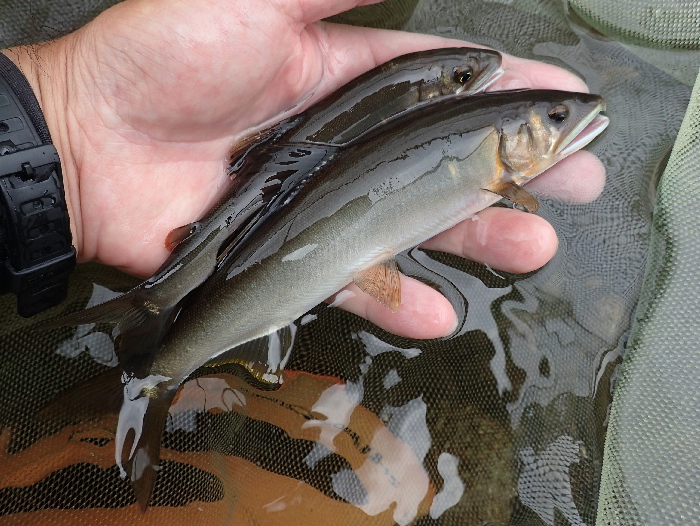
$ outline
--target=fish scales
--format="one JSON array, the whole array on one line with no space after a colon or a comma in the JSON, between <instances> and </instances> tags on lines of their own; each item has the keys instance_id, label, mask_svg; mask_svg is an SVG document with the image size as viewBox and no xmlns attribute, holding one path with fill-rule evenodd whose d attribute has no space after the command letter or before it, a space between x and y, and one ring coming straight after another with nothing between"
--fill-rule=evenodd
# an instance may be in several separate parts
<instances>
[{"instance_id":1,"label":"fish scales","mask_svg":"<svg viewBox=\"0 0 700 526\"><path fill-rule=\"evenodd\" d=\"M232 153L233 165L245 152L254 149L257 142L271 135L281 143L309 143L339 146L347 146L388 121L423 104L429 104L443 98L468 96L483 91L502 74L500 53L493 50L462 47L420 51L399 56L359 76L325 97L303 112L271 126L244 140Z\"/></svg>"}]
</instances>

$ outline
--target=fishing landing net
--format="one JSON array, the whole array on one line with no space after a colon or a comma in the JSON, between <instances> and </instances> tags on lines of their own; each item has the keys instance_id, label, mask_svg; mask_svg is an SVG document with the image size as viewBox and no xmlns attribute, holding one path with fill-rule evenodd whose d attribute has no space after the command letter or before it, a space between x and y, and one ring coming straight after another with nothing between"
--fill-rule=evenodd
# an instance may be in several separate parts
<instances>
[{"instance_id":1,"label":"fishing landing net","mask_svg":"<svg viewBox=\"0 0 700 526\"><path fill-rule=\"evenodd\" d=\"M609 438L606 444L601 496L598 518L600 524L658 524L675 525L696 524L700 519L699 397L700 299L697 294L700 257L696 220L700 211L700 77L692 93L692 99L660 185L653 226L649 265L636 316L637 322L631 335L625 361L617 379L609 426Z\"/></svg>"},{"instance_id":2,"label":"fishing landing net","mask_svg":"<svg viewBox=\"0 0 700 526\"><path fill-rule=\"evenodd\" d=\"M609 177L602 195L592 204L574 205L541 198L540 214L554 225L561 243L553 262L531 275L509 275L444 254L411 250L398 259L403 270L437 287L453 302L462 321L456 337L425 342L400 339L340 310L321 305L300 320L281 386L267 382L249 367L233 362L198 370L177 396L162 439L163 460L150 509L141 516L128 482L120 478L114 459L115 413L74 415L51 402L88 378L108 373L116 363L113 332L103 325L33 332L37 320L16 317L12 297L0 297L0 524L93 525L136 524L531 525L610 525L694 524L698 515L698 369L695 350L698 345L697 237L694 225L698 203L700 87L687 108L698 63L697 3L689 2L585 2L537 1L394 0L344 16L343 20L462 38L521 56L551 62L576 72L608 102L609 129L588 148L604 162ZM4 2L0 38L4 46L54 37L78 27L114 2ZM137 284L134 279L98 265L81 265L72 280L69 301L44 317L73 312L115 296Z\"/></svg>"}]
</instances>

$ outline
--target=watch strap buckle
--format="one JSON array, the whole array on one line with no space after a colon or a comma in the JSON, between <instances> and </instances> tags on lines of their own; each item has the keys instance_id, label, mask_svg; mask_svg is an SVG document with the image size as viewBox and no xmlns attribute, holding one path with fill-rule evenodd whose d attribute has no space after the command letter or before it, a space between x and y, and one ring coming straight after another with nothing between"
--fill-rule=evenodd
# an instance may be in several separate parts
<instances>
[{"instance_id":1,"label":"watch strap buckle","mask_svg":"<svg viewBox=\"0 0 700 526\"><path fill-rule=\"evenodd\" d=\"M58 155L54 146L47 144L0 155L0 219L7 249L6 259L0 267L0 293L12 292L18 296L18 314L27 317L58 304L66 298L69 273L75 266L76 254L70 233Z\"/></svg>"},{"instance_id":2,"label":"watch strap buckle","mask_svg":"<svg viewBox=\"0 0 700 526\"><path fill-rule=\"evenodd\" d=\"M2 270L3 276L7 289L1 292L11 292L17 295L17 312L24 317L30 317L43 311L47 308L58 305L68 296L68 279L76 264L76 250L71 246L71 251L58 257L22 270L17 270L13 268L9 260L5 260Z\"/></svg>"}]
</instances>

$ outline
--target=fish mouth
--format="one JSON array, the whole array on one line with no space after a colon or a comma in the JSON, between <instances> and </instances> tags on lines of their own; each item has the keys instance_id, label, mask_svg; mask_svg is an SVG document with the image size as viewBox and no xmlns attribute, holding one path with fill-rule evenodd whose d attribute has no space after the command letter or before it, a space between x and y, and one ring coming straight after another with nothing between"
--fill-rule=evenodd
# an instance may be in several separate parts
<instances>
[{"instance_id":1,"label":"fish mouth","mask_svg":"<svg viewBox=\"0 0 700 526\"><path fill-rule=\"evenodd\" d=\"M610 120L607 116L598 114L605 109L605 105L601 103L592 111L588 117L584 119L570 132L556 149L555 154L562 157L567 156L579 150L587 145L608 127Z\"/></svg>"},{"instance_id":2,"label":"fish mouth","mask_svg":"<svg viewBox=\"0 0 700 526\"><path fill-rule=\"evenodd\" d=\"M503 75L504 69L500 66L496 66L492 70L483 72L481 76L477 80L472 87L471 93L486 91L485 90L489 87L499 78Z\"/></svg>"}]
</instances>

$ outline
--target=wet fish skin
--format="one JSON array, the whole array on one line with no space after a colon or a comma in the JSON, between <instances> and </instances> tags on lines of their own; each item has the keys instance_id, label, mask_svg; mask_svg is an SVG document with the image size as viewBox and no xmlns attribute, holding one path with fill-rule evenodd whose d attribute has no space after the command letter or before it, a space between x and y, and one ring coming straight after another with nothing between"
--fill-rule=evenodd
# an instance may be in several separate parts
<instances>
[{"instance_id":1,"label":"wet fish skin","mask_svg":"<svg viewBox=\"0 0 700 526\"><path fill-rule=\"evenodd\" d=\"M340 146L348 145L387 121L415 108L421 104L427 104L437 99L452 96L465 96L484 91L501 73L501 55L492 49L446 48L439 51L422 51L400 56L351 81L342 92L334 92L303 114L305 119L283 139L289 142L308 142ZM366 97L363 92L371 82L372 98ZM397 81L397 71L402 71L403 80ZM436 53L440 57L436 62ZM450 70L449 63L454 64Z\"/></svg>"},{"instance_id":2,"label":"wet fish skin","mask_svg":"<svg viewBox=\"0 0 700 526\"><path fill-rule=\"evenodd\" d=\"M43 328L101 322L118 324L122 335L118 352L123 362L143 349L155 350L177 314L185 297L207 279L215 269L218 256L232 246L255 225L259 225L269 213L288 197L286 191L297 186L333 158L338 151L385 121L422 104L430 104L442 98L467 95L484 88L500 74L501 56L497 51L470 48L445 48L402 55L365 73L329 95L302 113L289 118L243 141L234 152L229 170L233 178L227 192L200 220L174 230L167 241L173 248L169 258L153 276L120 297L76 314L43 324Z\"/></svg>"},{"instance_id":3,"label":"wet fish skin","mask_svg":"<svg viewBox=\"0 0 700 526\"><path fill-rule=\"evenodd\" d=\"M337 148L346 147L389 120L422 105L457 96L468 96L483 90L502 74L500 53L494 50L463 47L455 47L420 51L399 56L366 72L325 97L306 110L246 139L231 152L228 172L233 178L233 189L215 206L198 223L220 223L221 211L230 209L233 201L242 200L252 201L249 187L263 188L259 181L264 181L264 194L260 200L267 205L277 189L284 190L284 186L296 186L297 182L331 160L337 152ZM229 235L219 248L228 244L230 239L240 234L240 228L228 229ZM177 246L170 259L175 259L187 248ZM228 222L232 214L225 214Z\"/></svg>"},{"instance_id":4,"label":"wet fish skin","mask_svg":"<svg viewBox=\"0 0 700 526\"><path fill-rule=\"evenodd\" d=\"M328 155L318 163L330 162L340 148L349 146L380 126L420 106L451 97L472 95L483 91L502 74L500 53L494 50L462 47L420 51L399 56L361 75L325 97L302 113L284 120L246 139L231 151L229 173L239 180L246 180L252 177L261 178L261 173L282 181L288 186L296 186L299 179L307 176L300 169L294 174L283 178L279 175L288 164L279 157L287 153L286 148L308 151L312 158L319 157L322 150ZM255 222L259 223L260 214L255 217Z\"/></svg>"},{"instance_id":5,"label":"wet fish skin","mask_svg":"<svg viewBox=\"0 0 700 526\"><path fill-rule=\"evenodd\" d=\"M231 164L233 173L238 169L237 162L269 135L274 135L279 143L311 143L338 146L347 146L386 122L422 104L429 104L438 99L455 96L468 96L483 91L502 74L500 53L494 50L464 47L455 47L415 52L399 56L364 73L325 97L303 112L261 131L246 139L231 152Z\"/></svg>"},{"instance_id":6,"label":"wet fish skin","mask_svg":"<svg viewBox=\"0 0 700 526\"><path fill-rule=\"evenodd\" d=\"M283 327L352 281L359 274L465 219L499 199L499 185L520 185L582 146L606 127L606 118L596 117L605 106L601 98L595 95L540 90L485 94L471 98L446 100L429 108L419 108L341 152L302 188L294 199L241 241L211 278L198 289L167 335L145 375L124 376L124 403L120 412L116 444L118 465L129 475L142 510L146 510L157 472L161 434L170 404L180 384L201 365L232 348ZM559 120L564 106L567 116Z\"/></svg>"}]
</instances>

